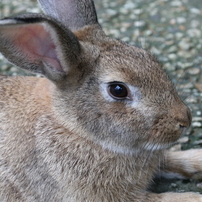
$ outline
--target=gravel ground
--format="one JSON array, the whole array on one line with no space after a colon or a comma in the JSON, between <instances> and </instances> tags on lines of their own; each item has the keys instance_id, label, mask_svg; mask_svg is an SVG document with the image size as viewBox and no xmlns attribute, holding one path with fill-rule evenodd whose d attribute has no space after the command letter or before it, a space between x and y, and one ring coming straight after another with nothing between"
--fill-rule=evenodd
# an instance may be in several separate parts
<instances>
[{"instance_id":1,"label":"gravel ground","mask_svg":"<svg viewBox=\"0 0 202 202\"><path fill-rule=\"evenodd\" d=\"M202 2L199 0L147 0L99 0L95 0L96 7L98 11L99 21L108 35L121 39L127 42L146 49L152 52L164 66L170 76L183 100L188 104L192 111L193 120L192 125L184 134L180 140L170 149L175 150L183 150L191 148L198 148L202 147L202 62ZM0 17L8 16L19 13L30 12L40 12L35 0L0 0ZM186 191L196 191L202 193L202 183L191 180L161 180L156 182L155 191L160 192L169 190L181 192ZM18 69L8 64L0 54L0 73L9 75L24 74L28 75L28 73Z\"/></svg>"}]
</instances>

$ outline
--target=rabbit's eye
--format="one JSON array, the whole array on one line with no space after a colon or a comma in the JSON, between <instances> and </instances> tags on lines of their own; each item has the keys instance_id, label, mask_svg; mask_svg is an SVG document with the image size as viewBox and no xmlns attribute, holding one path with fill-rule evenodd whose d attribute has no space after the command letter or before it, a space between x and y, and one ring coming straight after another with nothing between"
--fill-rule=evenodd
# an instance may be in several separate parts
<instances>
[{"instance_id":1,"label":"rabbit's eye","mask_svg":"<svg viewBox=\"0 0 202 202\"><path fill-rule=\"evenodd\" d=\"M113 83L115 82L111 83L108 86L108 92L111 97L118 100L123 100L128 98L128 88L125 84L121 83Z\"/></svg>"}]
</instances>

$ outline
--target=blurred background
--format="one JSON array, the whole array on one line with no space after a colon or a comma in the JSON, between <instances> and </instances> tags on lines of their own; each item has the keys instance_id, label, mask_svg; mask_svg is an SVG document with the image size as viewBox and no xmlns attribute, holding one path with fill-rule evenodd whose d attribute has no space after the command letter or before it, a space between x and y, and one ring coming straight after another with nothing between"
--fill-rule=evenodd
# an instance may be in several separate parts
<instances>
[{"instance_id":1,"label":"blurred background","mask_svg":"<svg viewBox=\"0 0 202 202\"><path fill-rule=\"evenodd\" d=\"M113 37L121 39L126 42L148 50L154 54L162 64L170 76L184 102L189 106L192 111L193 121L191 126L171 149L174 150L183 150L191 148L198 148L202 147L202 4L201 0L112 0L95 0L95 5L97 9L99 21L106 33ZM41 12L37 4L36 0L0 0L0 18L27 12ZM170 190L181 192L186 191L193 191L202 192L202 182L191 180L156 180L155 192L160 192ZM11 65L0 55L0 74L11 75L29 75L31 74Z\"/></svg>"}]
</instances>

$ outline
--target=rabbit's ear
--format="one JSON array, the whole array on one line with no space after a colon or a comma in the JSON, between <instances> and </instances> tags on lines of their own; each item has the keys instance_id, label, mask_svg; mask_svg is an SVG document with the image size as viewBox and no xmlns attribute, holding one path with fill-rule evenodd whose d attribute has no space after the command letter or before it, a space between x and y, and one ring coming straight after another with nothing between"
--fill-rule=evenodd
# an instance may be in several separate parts
<instances>
[{"instance_id":1,"label":"rabbit's ear","mask_svg":"<svg viewBox=\"0 0 202 202\"><path fill-rule=\"evenodd\" d=\"M63 25L72 30L76 30L80 29L86 25L98 24L96 11L94 5L93 0L38 0L45 14L54 18L63 24Z\"/></svg>"},{"instance_id":2,"label":"rabbit's ear","mask_svg":"<svg viewBox=\"0 0 202 202\"><path fill-rule=\"evenodd\" d=\"M8 18L0 21L0 52L12 63L20 67L33 72L42 74L51 80L56 81L60 80L66 76L71 69L76 67L79 63L80 45L75 35L69 30L64 28L48 18L46 18L42 15L27 14L27 15L20 16L13 18Z\"/></svg>"}]
</instances>

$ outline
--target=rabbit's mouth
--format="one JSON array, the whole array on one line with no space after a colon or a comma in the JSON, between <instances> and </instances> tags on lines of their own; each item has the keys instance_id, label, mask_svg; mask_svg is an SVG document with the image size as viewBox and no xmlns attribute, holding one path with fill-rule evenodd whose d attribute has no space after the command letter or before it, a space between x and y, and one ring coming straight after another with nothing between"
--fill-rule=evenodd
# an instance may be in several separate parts
<instances>
[{"instance_id":1,"label":"rabbit's mouth","mask_svg":"<svg viewBox=\"0 0 202 202\"><path fill-rule=\"evenodd\" d=\"M167 149L173 145L177 140L179 138L174 138L176 139L172 138L168 139L169 138L156 138L156 141L152 140L154 141L150 141L146 143L145 144L143 147L144 150L154 151L159 150L163 150Z\"/></svg>"},{"instance_id":2,"label":"rabbit's mouth","mask_svg":"<svg viewBox=\"0 0 202 202\"><path fill-rule=\"evenodd\" d=\"M153 127L153 131L151 136L150 137L148 141L145 145L145 147L147 150L151 150L166 149L176 142L180 137L181 136L184 129L183 130L178 126L171 123L166 127L164 126L163 128L159 127L158 123L157 125Z\"/></svg>"}]
</instances>

